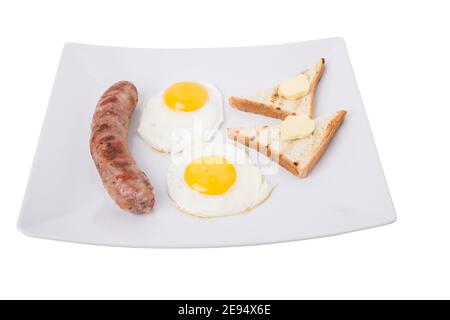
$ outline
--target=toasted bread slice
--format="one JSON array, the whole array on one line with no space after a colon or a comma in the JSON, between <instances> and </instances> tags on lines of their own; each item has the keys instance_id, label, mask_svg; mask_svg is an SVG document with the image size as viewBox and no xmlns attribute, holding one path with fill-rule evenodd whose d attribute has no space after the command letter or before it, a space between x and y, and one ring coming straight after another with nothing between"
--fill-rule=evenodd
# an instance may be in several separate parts
<instances>
[{"instance_id":1,"label":"toasted bread slice","mask_svg":"<svg viewBox=\"0 0 450 320\"><path fill-rule=\"evenodd\" d=\"M315 122L315 130L309 137L301 139L289 141L284 141L280 139L280 131L279 126L270 126L239 128L228 128L227 133L230 138L256 150L271 158L293 174L300 177L306 177L310 172L326 150L335 133L340 126L346 114L346 110L341 110L333 114L322 116L314 120Z\"/></svg>"},{"instance_id":2,"label":"toasted bread slice","mask_svg":"<svg viewBox=\"0 0 450 320\"><path fill-rule=\"evenodd\" d=\"M283 119L290 115L294 115L302 113L309 115L312 119L314 110L314 96L316 88L324 70L325 63L325 59L321 58L311 67L301 72L309 79L310 87L308 94L295 100L290 100L283 97L278 93L279 84L276 85L269 89L251 95L243 96L231 96L229 99L229 105L242 111L265 115L274 118Z\"/></svg>"}]
</instances>

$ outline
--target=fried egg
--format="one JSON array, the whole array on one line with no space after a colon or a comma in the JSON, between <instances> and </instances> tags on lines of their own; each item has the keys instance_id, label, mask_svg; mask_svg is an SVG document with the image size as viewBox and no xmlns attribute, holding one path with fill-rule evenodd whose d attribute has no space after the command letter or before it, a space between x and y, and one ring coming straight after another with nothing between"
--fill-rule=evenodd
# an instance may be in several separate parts
<instances>
[{"instance_id":1,"label":"fried egg","mask_svg":"<svg viewBox=\"0 0 450 320\"><path fill-rule=\"evenodd\" d=\"M138 132L147 144L156 150L169 153L175 150L175 146L180 144L180 139L189 137L193 140L208 141L212 138L223 120L223 115L222 96L219 90L211 84L196 82L178 82L171 85L163 91L152 97L147 104L141 116Z\"/></svg>"},{"instance_id":2,"label":"fried egg","mask_svg":"<svg viewBox=\"0 0 450 320\"><path fill-rule=\"evenodd\" d=\"M202 156L196 155L177 163L172 163L169 167L166 180L169 196L182 212L201 217L216 217L233 215L246 212L264 202L270 195L273 187L268 183L258 167L253 164L245 151L230 144L210 144L202 149Z\"/></svg>"}]
</instances>

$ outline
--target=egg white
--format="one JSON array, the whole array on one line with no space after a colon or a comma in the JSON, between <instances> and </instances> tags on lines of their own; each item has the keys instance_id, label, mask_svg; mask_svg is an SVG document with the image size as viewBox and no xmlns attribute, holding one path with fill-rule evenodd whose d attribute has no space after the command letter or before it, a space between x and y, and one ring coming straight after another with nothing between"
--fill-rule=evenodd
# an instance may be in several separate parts
<instances>
[{"instance_id":1,"label":"egg white","mask_svg":"<svg viewBox=\"0 0 450 320\"><path fill-rule=\"evenodd\" d=\"M203 152L202 156L212 155L221 156L233 164L236 171L236 180L232 186L224 193L220 195L206 195L192 189L186 182L184 178L184 173L191 160L185 163L173 163L169 166L166 179L168 192L170 197L181 211L188 214L200 217L216 217L233 215L247 212L265 201L271 194L273 187L268 183L258 167L252 164L250 159L245 151L232 145L222 145L216 144L206 148L208 151Z\"/></svg>"},{"instance_id":2,"label":"egg white","mask_svg":"<svg viewBox=\"0 0 450 320\"><path fill-rule=\"evenodd\" d=\"M210 84L198 82L205 87L208 93L208 98L204 106L196 110L189 112L176 111L166 106L163 97L164 92L161 92L151 98L142 112L138 129L139 134L149 146L159 151L169 153L175 150L180 151L180 139L186 139L197 140L202 142L206 142L210 140L218 129L223 120L223 109L222 96L220 92L217 88Z\"/></svg>"}]
</instances>

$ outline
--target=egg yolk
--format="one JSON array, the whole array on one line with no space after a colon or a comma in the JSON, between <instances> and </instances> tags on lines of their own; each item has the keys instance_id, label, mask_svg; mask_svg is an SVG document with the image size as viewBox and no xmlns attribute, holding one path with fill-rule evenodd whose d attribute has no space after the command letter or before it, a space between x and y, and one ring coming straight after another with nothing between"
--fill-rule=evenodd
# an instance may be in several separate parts
<instances>
[{"instance_id":1,"label":"egg yolk","mask_svg":"<svg viewBox=\"0 0 450 320\"><path fill-rule=\"evenodd\" d=\"M172 85L165 91L163 96L165 104L170 108L176 111L180 111L187 112L194 111L202 107L205 103L208 98L208 93L205 87L200 84L193 82L179 82Z\"/></svg>"},{"instance_id":2,"label":"egg yolk","mask_svg":"<svg viewBox=\"0 0 450 320\"><path fill-rule=\"evenodd\" d=\"M236 171L233 165L224 158L219 156L207 156L195 160L190 163L185 170L184 177L188 185L193 189L203 194L212 195L217 195L225 193L233 184L236 179Z\"/></svg>"}]
</instances>

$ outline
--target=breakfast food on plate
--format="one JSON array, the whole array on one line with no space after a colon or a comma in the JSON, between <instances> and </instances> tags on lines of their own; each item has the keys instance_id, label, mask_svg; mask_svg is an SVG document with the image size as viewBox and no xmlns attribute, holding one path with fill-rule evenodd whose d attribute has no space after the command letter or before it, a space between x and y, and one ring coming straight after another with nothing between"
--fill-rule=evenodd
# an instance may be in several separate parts
<instances>
[{"instance_id":1,"label":"breakfast food on plate","mask_svg":"<svg viewBox=\"0 0 450 320\"><path fill-rule=\"evenodd\" d=\"M264 202L271 194L273 188L266 180L259 167L252 163L247 151L232 144L209 143L223 120L222 96L218 89L209 83L184 81L171 84L163 91L151 97L141 115L137 133L155 150L172 153L172 162L169 166L166 178L168 194L180 210L193 216L204 217L228 216L246 212ZM238 128L229 128L227 133L230 138L270 157L296 176L306 177L324 153L346 114L345 110L313 119L314 96L317 85L323 73L325 60L321 58L314 65L268 90L249 96L232 96L229 100L230 105L240 110L264 115L284 120L279 125ZM130 82L120 81L109 88L99 100L94 114L91 128L90 151L105 188L119 207L133 213L147 213L153 208L155 200L152 186L148 178L138 167L128 148L127 139L131 116L136 107L138 96L136 87Z\"/></svg>"},{"instance_id":2,"label":"breakfast food on plate","mask_svg":"<svg viewBox=\"0 0 450 320\"><path fill-rule=\"evenodd\" d=\"M177 142L176 137L177 133L182 136L190 135L191 138L203 141L209 141L217 130L223 120L222 96L218 89L211 84L192 82L179 82L171 85L164 91L159 93L151 98L143 112L140 121L138 131L140 135L146 142L150 146L158 151L169 152L173 151Z\"/></svg>"},{"instance_id":3,"label":"breakfast food on plate","mask_svg":"<svg viewBox=\"0 0 450 320\"><path fill-rule=\"evenodd\" d=\"M127 139L130 120L138 100L138 95L136 87L128 81L120 81L111 86L101 97L96 107L91 126L90 151L103 183L109 194L119 207L132 213L140 214L149 212L154 206L155 199L152 186L146 175L138 167L128 148Z\"/></svg>"},{"instance_id":4,"label":"breakfast food on plate","mask_svg":"<svg viewBox=\"0 0 450 320\"><path fill-rule=\"evenodd\" d=\"M276 85L269 89L249 95L239 96L231 96L228 103L233 107L243 111L250 112L276 118L283 119L290 115L302 114L306 114L310 117L313 117L314 101L314 96L316 88L324 70L325 59L321 58L314 65L298 74L287 79L282 83Z\"/></svg>"},{"instance_id":5,"label":"breakfast food on plate","mask_svg":"<svg viewBox=\"0 0 450 320\"><path fill-rule=\"evenodd\" d=\"M301 177L306 177L326 150L335 133L340 126L346 114L346 110L341 110L336 113L319 117L314 120L305 115L289 116L278 126L269 126L238 128L230 128L227 133L229 137L270 157L277 160L280 165L295 175Z\"/></svg>"},{"instance_id":6,"label":"breakfast food on plate","mask_svg":"<svg viewBox=\"0 0 450 320\"><path fill-rule=\"evenodd\" d=\"M272 189L258 167L251 163L246 151L229 144L210 144L205 146L200 156L191 156L179 163L171 163L167 173L167 184L169 196L181 211L198 217L213 217L233 215L246 212L262 203L270 196Z\"/></svg>"}]
</instances>

